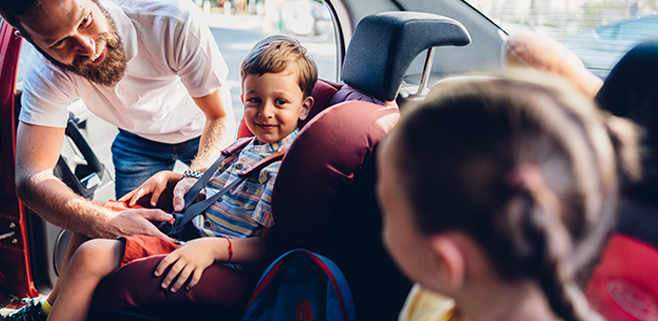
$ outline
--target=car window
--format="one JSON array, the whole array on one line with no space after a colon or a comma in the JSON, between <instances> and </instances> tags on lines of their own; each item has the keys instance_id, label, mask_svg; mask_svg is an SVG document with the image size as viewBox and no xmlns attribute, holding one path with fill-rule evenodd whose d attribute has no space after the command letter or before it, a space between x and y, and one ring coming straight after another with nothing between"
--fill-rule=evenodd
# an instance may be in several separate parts
<instances>
[{"instance_id":1,"label":"car window","mask_svg":"<svg viewBox=\"0 0 658 321\"><path fill-rule=\"evenodd\" d=\"M592 36L597 36L601 39L607 39L605 40L614 39L618 34L619 26L615 24L616 25L604 26L589 31L595 35Z\"/></svg>"},{"instance_id":2,"label":"car window","mask_svg":"<svg viewBox=\"0 0 658 321\"><path fill-rule=\"evenodd\" d=\"M657 36L655 29L652 29L652 23L658 25L658 17L644 17L644 18L629 22L624 24L620 24L619 27L618 38L623 39L631 40L637 42L641 41L645 39Z\"/></svg>"},{"instance_id":3,"label":"car window","mask_svg":"<svg viewBox=\"0 0 658 321\"><path fill-rule=\"evenodd\" d=\"M583 0L571 1L557 0L465 0L471 5L492 20L509 33L527 30L532 30L546 34L562 42L579 56L587 68L602 78L606 78L610 70L623 55L627 51L639 42L658 36L658 5L653 1L617 1Z\"/></svg>"}]
</instances>

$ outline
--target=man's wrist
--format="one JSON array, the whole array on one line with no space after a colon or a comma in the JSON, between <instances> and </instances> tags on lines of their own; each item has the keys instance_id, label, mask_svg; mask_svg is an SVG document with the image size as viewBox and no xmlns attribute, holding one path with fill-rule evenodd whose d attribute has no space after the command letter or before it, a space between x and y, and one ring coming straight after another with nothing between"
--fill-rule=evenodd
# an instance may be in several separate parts
<instances>
[{"instance_id":1,"label":"man's wrist","mask_svg":"<svg viewBox=\"0 0 658 321\"><path fill-rule=\"evenodd\" d=\"M199 179L202 177L203 173L199 171L193 170L185 170L181 175L181 180L185 178L186 177L190 177L194 178Z\"/></svg>"}]
</instances>

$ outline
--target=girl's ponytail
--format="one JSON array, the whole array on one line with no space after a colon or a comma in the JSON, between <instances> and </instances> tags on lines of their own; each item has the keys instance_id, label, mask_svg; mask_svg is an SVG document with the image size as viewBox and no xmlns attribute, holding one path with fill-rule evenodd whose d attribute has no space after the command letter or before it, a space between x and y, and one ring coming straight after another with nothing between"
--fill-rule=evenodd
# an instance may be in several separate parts
<instances>
[{"instance_id":1,"label":"girl's ponytail","mask_svg":"<svg viewBox=\"0 0 658 321\"><path fill-rule=\"evenodd\" d=\"M612 142L614 150L618 174L620 182L623 186L627 186L639 180L641 176L641 172L640 159L641 153L637 152L639 148L637 144L639 133L639 128L626 119L609 114L604 114L604 123Z\"/></svg>"},{"instance_id":2,"label":"girl's ponytail","mask_svg":"<svg viewBox=\"0 0 658 321\"><path fill-rule=\"evenodd\" d=\"M570 280L569 274L573 274L571 267L566 266L566 256L569 251L563 247L569 242L569 237L558 217L560 208L559 201L551 190L547 187L541 170L532 164L519 164L507 177L507 182L515 194L511 200L511 205L508 209L507 222L510 233L512 247L522 269L521 273L536 280L542 288L553 311L562 319L566 321L583 321L584 319L578 316L573 302L567 291L565 280Z\"/></svg>"},{"instance_id":3,"label":"girl's ponytail","mask_svg":"<svg viewBox=\"0 0 658 321\"><path fill-rule=\"evenodd\" d=\"M520 216L516 231L525 234L523 239L513 235L514 241L517 245L516 251L521 250L525 245L525 253L518 253L517 256L526 259L521 263L524 270L523 274L533 277L540 285L552 309L561 320L568 321L584 321L603 320L599 314L590 309L582 292L574 282L574 271L567 256L569 251L559 247L569 241L568 234L551 205L546 203L546 200L554 199L551 191L547 189L537 190L522 190L518 196L521 202Z\"/></svg>"}]
</instances>

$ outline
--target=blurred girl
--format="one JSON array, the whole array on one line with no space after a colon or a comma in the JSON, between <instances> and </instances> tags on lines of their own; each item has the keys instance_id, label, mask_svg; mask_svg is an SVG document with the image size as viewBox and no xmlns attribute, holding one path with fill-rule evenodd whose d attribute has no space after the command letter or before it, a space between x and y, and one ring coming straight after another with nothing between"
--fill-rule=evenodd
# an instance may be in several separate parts
<instances>
[{"instance_id":1,"label":"blurred girl","mask_svg":"<svg viewBox=\"0 0 658 321\"><path fill-rule=\"evenodd\" d=\"M441 86L419 105L407 109L398 125L385 140L379 158L378 193L384 216L383 239L395 262L408 277L416 283L400 316L401 320L597 320L601 317L589 308L578 285L599 257L602 245L613 228L620 185L638 179L639 173L634 127L626 120L601 113L589 99L574 91L564 88L510 79L490 79L454 83Z\"/></svg>"}]
</instances>

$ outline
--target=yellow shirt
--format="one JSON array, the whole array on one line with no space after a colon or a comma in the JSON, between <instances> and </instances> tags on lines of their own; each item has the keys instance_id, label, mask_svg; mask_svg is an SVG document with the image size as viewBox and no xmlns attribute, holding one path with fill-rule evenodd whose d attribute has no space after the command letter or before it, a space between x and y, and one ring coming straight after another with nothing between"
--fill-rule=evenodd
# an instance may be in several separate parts
<instances>
[{"instance_id":1,"label":"yellow shirt","mask_svg":"<svg viewBox=\"0 0 658 321\"><path fill-rule=\"evenodd\" d=\"M456 313L455 301L452 299L430 291L424 288L418 284L414 284L406 300L398 319L400 321L449 321Z\"/></svg>"},{"instance_id":2,"label":"yellow shirt","mask_svg":"<svg viewBox=\"0 0 658 321\"><path fill-rule=\"evenodd\" d=\"M446 296L441 295L426 289L418 284L414 284L406 299L405 303L399 315L398 321L458 321L469 320L464 314L459 313L454 300ZM598 320L605 321L598 314L594 313L589 315L588 320ZM585 296L580 296L583 300L585 300ZM563 321L561 318L555 321Z\"/></svg>"}]
</instances>

